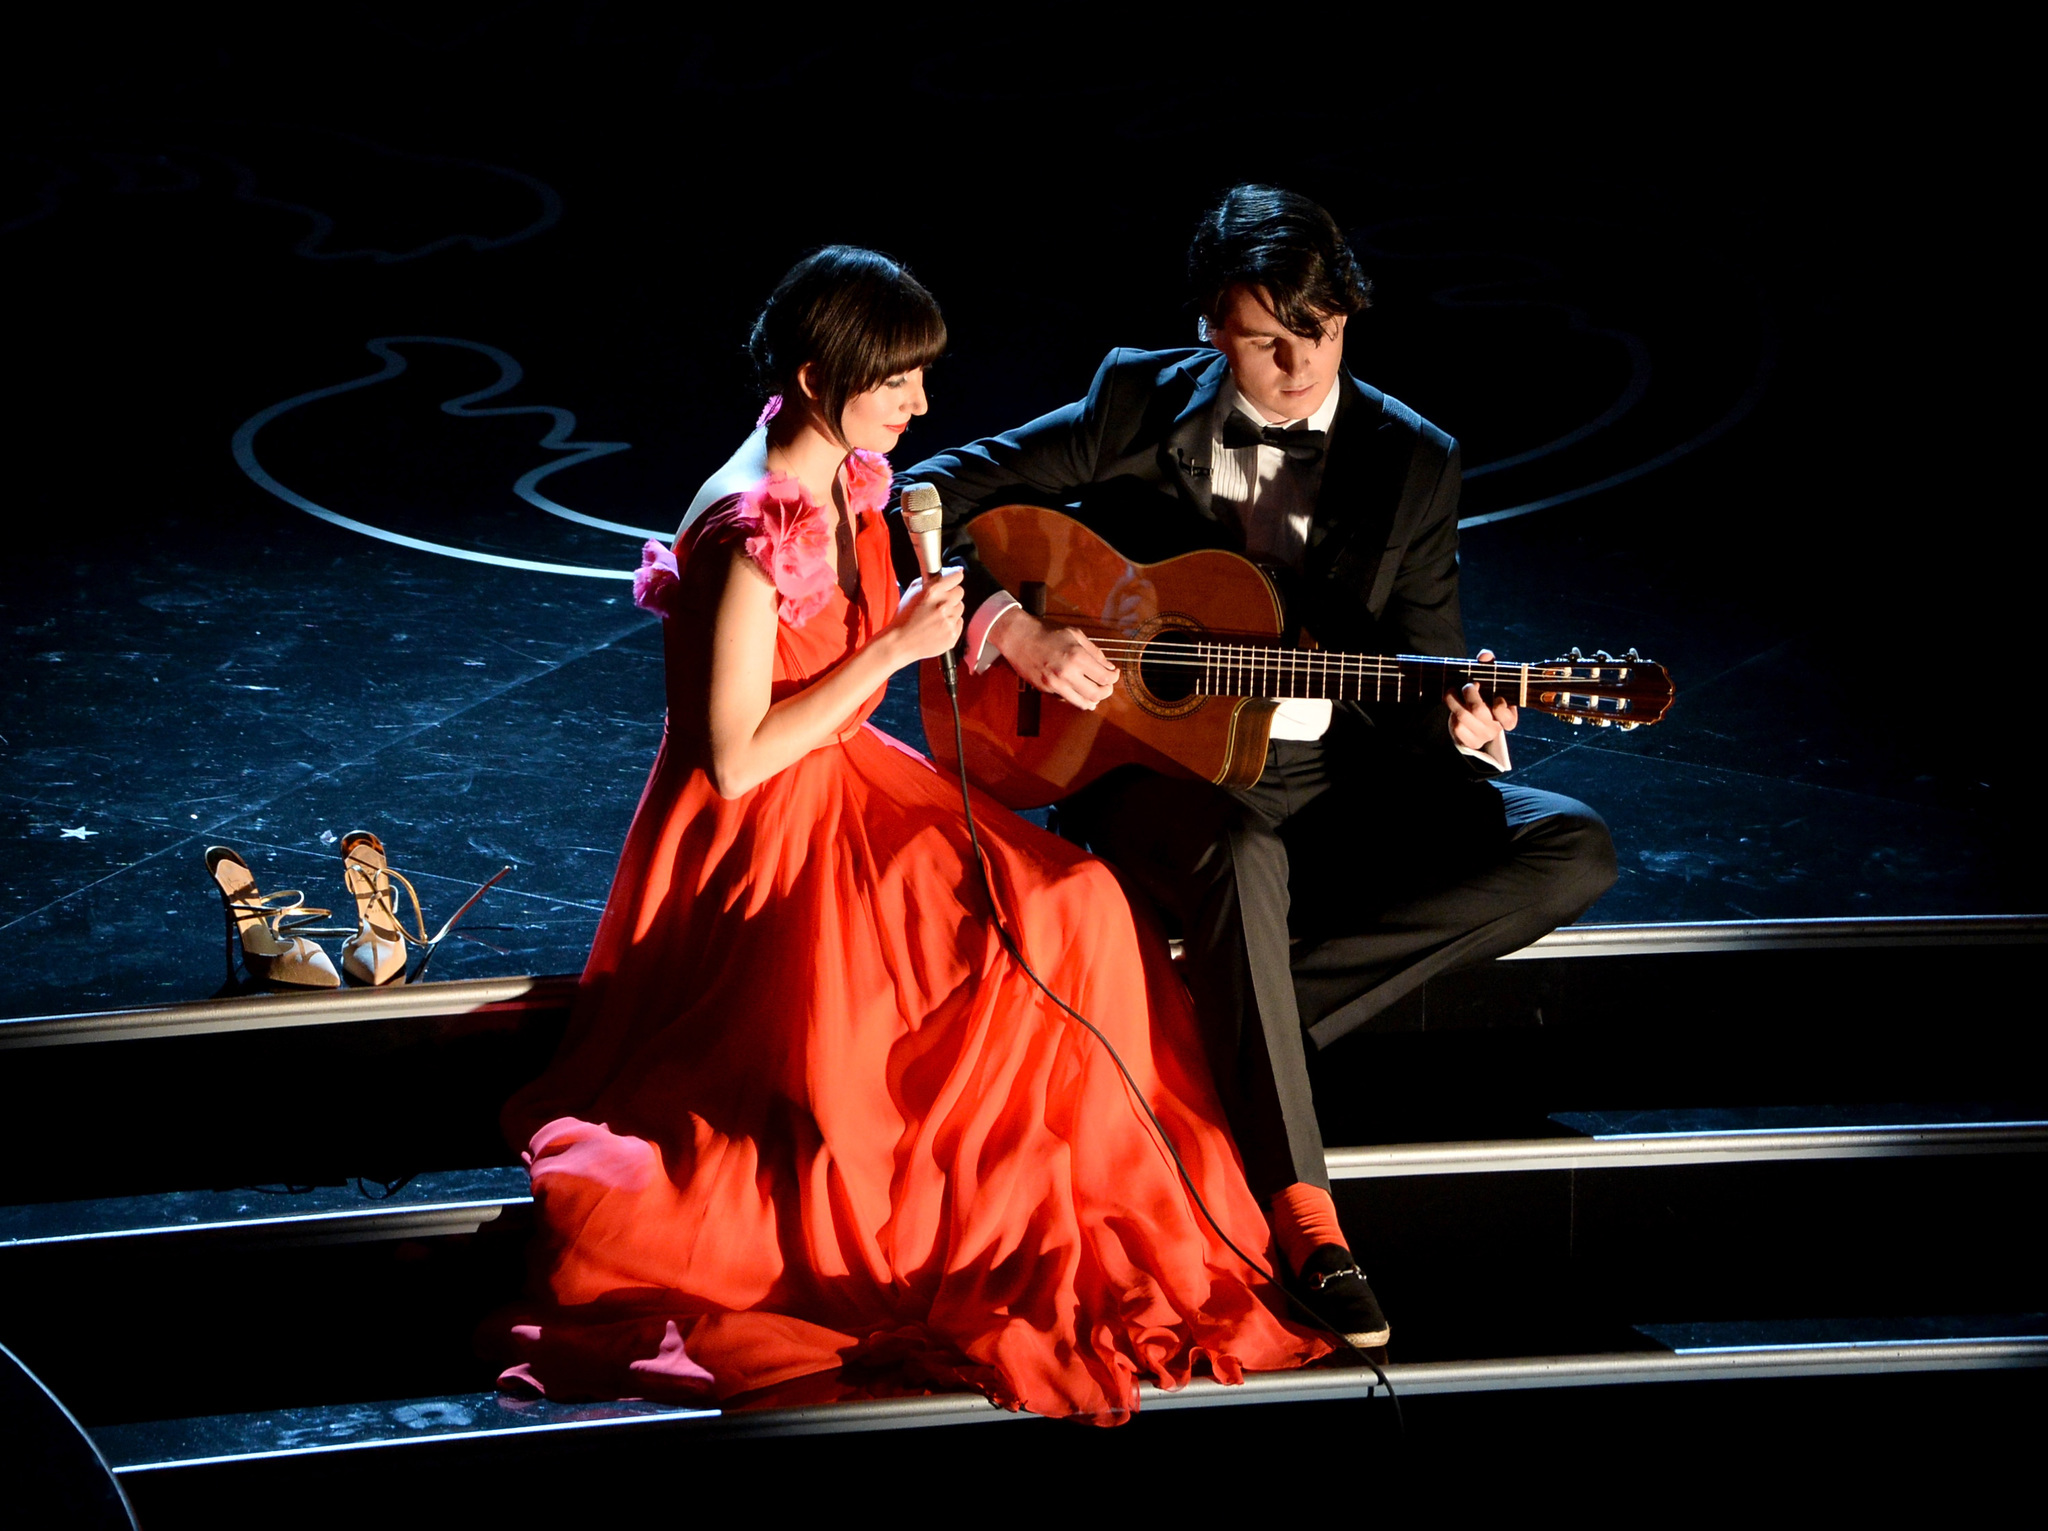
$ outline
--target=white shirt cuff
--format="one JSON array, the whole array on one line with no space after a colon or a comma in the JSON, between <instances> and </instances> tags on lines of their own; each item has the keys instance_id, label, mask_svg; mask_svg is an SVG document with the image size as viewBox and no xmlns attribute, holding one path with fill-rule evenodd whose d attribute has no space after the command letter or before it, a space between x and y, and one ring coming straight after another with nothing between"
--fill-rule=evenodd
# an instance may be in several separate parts
<instances>
[{"instance_id":1,"label":"white shirt cuff","mask_svg":"<svg viewBox=\"0 0 2048 1531\"><path fill-rule=\"evenodd\" d=\"M1021 604L1009 592L999 590L984 601L969 621L965 636L965 651L970 657L970 672L977 675L985 672L1001 655L988 640L997 620Z\"/></svg>"},{"instance_id":2,"label":"white shirt cuff","mask_svg":"<svg viewBox=\"0 0 2048 1531\"><path fill-rule=\"evenodd\" d=\"M1323 699L1296 698L1280 700L1271 718L1268 738L1274 740L1310 742L1321 739L1328 731L1333 717L1333 702Z\"/></svg>"},{"instance_id":3,"label":"white shirt cuff","mask_svg":"<svg viewBox=\"0 0 2048 1531\"><path fill-rule=\"evenodd\" d=\"M1453 738L1454 745L1461 754L1487 762L1501 772L1506 773L1512 770L1512 766L1505 731L1495 736L1484 749L1475 749L1464 745Z\"/></svg>"}]
</instances>

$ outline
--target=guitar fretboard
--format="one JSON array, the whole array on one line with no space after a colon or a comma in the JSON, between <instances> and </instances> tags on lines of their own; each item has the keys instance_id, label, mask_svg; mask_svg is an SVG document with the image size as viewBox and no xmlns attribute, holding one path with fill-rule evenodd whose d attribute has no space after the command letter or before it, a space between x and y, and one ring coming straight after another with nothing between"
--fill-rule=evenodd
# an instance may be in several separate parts
<instances>
[{"instance_id":1,"label":"guitar fretboard","mask_svg":"<svg viewBox=\"0 0 2048 1531\"><path fill-rule=\"evenodd\" d=\"M1533 681L1541 681L1544 667L1424 656L1376 656L1195 640L1156 639L1144 648L1142 663L1147 671L1166 669L1193 677L1193 694L1280 699L1301 698L1395 703L1437 697L1476 681L1484 694L1524 697Z\"/></svg>"}]
</instances>

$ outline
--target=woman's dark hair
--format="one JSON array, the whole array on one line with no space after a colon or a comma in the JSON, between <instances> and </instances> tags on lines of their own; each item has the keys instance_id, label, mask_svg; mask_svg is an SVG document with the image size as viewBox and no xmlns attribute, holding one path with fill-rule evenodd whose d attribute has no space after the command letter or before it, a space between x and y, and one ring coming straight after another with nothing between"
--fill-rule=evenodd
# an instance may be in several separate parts
<instances>
[{"instance_id":1,"label":"woman's dark hair","mask_svg":"<svg viewBox=\"0 0 2048 1531\"><path fill-rule=\"evenodd\" d=\"M804 399L796 374L808 362L812 367L811 383L817 414L836 438L847 402L895 375L932 364L943 352L948 338L944 320L933 297L903 266L875 250L833 244L804 257L784 276L754 322L747 348L764 388L792 405Z\"/></svg>"},{"instance_id":2,"label":"woman's dark hair","mask_svg":"<svg viewBox=\"0 0 2048 1531\"><path fill-rule=\"evenodd\" d=\"M1213 324L1221 319L1229 288L1239 285L1263 289L1276 317L1289 331L1311 340L1320 334L1324 321L1335 315L1352 316L1369 306L1371 287L1330 213L1308 198L1273 187L1245 184L1233 187L1199 222L1189 250L1190 285L1198 312Z\"/></svg>"}]
</instances>

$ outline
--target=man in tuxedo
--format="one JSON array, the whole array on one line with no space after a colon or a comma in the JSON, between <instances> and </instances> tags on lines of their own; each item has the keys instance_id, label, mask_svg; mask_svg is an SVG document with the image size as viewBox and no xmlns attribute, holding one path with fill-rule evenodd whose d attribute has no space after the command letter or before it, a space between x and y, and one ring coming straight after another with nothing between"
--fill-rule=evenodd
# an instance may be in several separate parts
<instances>
[{"instance_id":1,"label":"man in tuxedo","mask_svg":"<svg viewBox=\"0 0 2048 1531\"><path fill-rule=\"evenodd\" d=\"M1206 1049L1254 1191L1271 1207L1276 1238L1298 1291L1358 1345L1384 1345L1389 1328L1337 1222L1307 1071L1307 1053L1342 1038L1440 972L1492 959L1580 916L1614 881L1616 862L1604 823L1582 802L1505 782L1516 708L1467 689L1398 706L1309 700L1280 703L1263 776L1241 791L1126 767L1059 805L1059 828L1116 864L1177 918ZM1343 368L1346 324L1369 306L1369 285L1332 217L1315 203L1282 189L1234 187L1201 221L1189 255L1202 347L1159 352L1111 351L1084 398L1001 435L935 456L901 473L900 484L931 484L945 502L948 554L968 564L968 660L981 669L1001 658L1038 689L1087 709L1109 696L1119 672L1084 634L1040 623L978 567L970 518L999 504L1034 503L1068 510L1133 561L1152 562L1200 548L1230 548L1264 565L1282 591L1290 631L1334 650L1464 656L1457 569L1458 445L1445 433Z\"/></svg>"}]
</instances>

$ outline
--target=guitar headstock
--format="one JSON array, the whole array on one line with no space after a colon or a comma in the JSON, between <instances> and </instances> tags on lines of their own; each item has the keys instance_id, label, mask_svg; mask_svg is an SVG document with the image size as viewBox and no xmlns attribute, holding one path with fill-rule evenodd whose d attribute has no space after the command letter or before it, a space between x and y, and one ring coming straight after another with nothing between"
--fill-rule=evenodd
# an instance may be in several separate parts
<instances>
[{"instance_id":1,"label":"guitar headstock","mask_svg":"<svg viewBox=\"0 0 2048 1531\"><path fill-rule=\"evenodd\" d=\"M1566 657L1529 666L1527 706L1577 725L1619 727L1626 731L1658 722L1666 715L1675 697L1675 687L1665 668L1645 660L1632 648L1620 659L1602 650L1588 658L1575 646Z\"/></svg>"}]
</instances>

